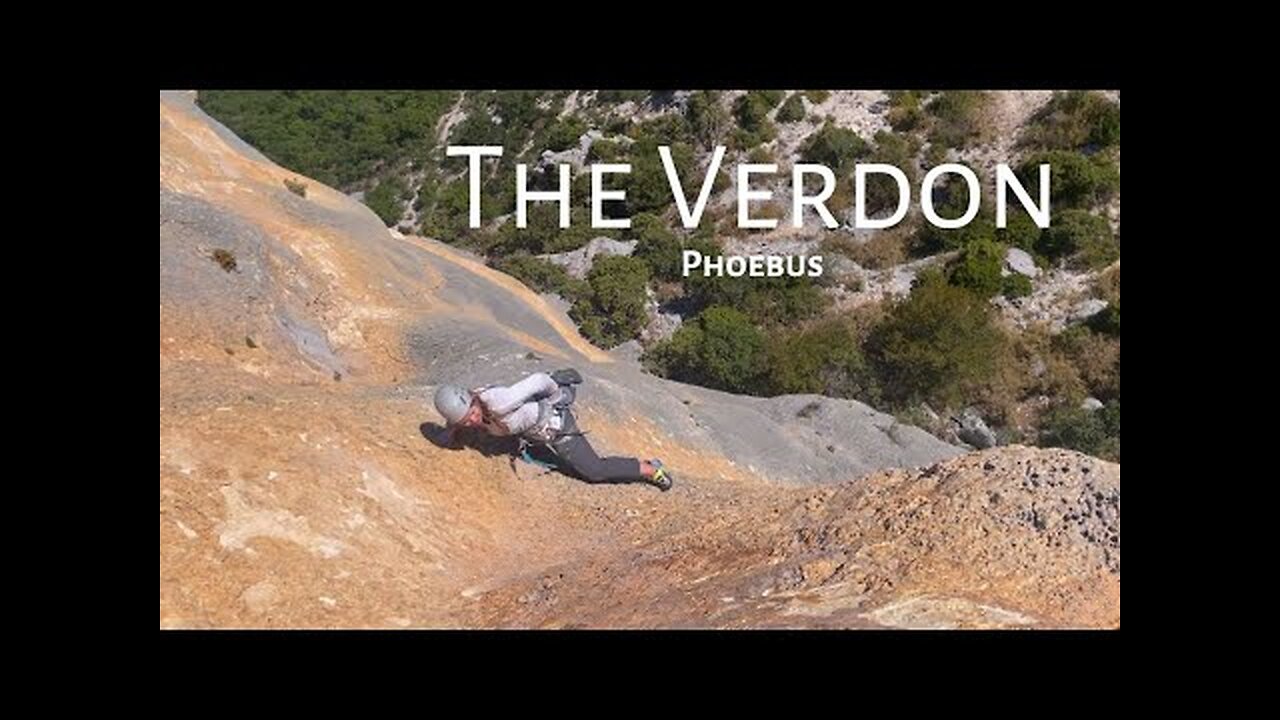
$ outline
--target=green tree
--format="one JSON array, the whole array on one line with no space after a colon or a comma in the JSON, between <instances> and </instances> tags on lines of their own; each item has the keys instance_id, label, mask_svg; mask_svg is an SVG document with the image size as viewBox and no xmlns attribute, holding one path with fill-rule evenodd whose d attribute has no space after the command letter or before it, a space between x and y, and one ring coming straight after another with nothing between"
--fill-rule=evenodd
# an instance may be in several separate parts
<instances>
[{"instance_id":1,"label":"green tree","mask_svg":"<svg viewBox=\"0 0 1280 720\"><path fill-rule=\"evenodd\" d=\"M777 118L778 122L787 123L799 122L805 118L805 110L803 101L800 93L793 93L782 105L777 114Z\"/></svg>"},{"instance_id":2,"label":"green tree","mask_svg":"<svg viewBox=\"0 0 1280 720\"><path fill-rule=\"evenodd\" d=\"M989 298L1000 293L1006 285L1001 274L1004 264L1005 248L992 240L986 239L978 239L966 246L951 271L950 282L954 285L970 290L982 298Z\"/></svg>"},{"instance_id":3,"label":"green tree","mask_svg":"<svg viewBox=\"0 0 1280 720\"><path fill-rule=\"evenodd\" d=\"M686 109L686 115L694 138L704 149L711 149L721 141L730 128L731 119L727 111L722 108L718 100L718 93L713 91L697 91L690 97Z\"/></svg>"},{"instance_id":4,"label":"green tree","mask_svg":"<svg viewBox=\"0 0 1280 720\"><path fill-rule=\"evenodd\" d=\"M950 285L936 275L920 277L908 298L895 304L886 319L873 329L866 347L887 399L902 406L925 400L938 407L951 407L958 403L974 388L993 373L1006 347L1004 336L994 322L988 303L968 290Z\"/></svg>"},{"instance_id":5,"label":"green tree","mask_svg":"<svg viewBox=\"0 0 1280 720\"><path fill-rule=\"evenodd\" d=\"M1093 91L1069 91L1055 93L1052 99L1029 120L1021 138L1021 144L1051 150L1077 150L1089 147L1103 148L1118 145L1120 141L1120 105Z\"/></svg>"},{"instance_id":6,"label":"green tree","mask_svg":"<svg viewBox=\"0 0 1280 720\"><path fill-rule=\"evenodd\" d=\"M838 177L852 174L852 164L858 159L865 156L869 150L867 143L853 130L839 127L831 123L828 123L807 138L800 148L800 155L805 162L822 164L832 168Z\"/></svg>"},{"instance_id":7,"label":"green tree","mask_svg":"<svg viewBox=\"0 0 1280 720\"><path fill-rule=\"evenodd\" d=\"M925 108L927 112L933 119L929 134L930 141L941 146L961 149L981 141L986 135L988 131L985 115L990 102L990 94L980 91L957 91L944 91L934 97Z\"/></svg>"},{"instance_id":8,"label":"green tree","mask_svg":"<svg viewBox=\"0 0 1280 720\"><path fill-rule=\"evenodd\" d=\"M767 352L765 337L746 315L732 308L717 306L706 309L684 325L667 341L654 347L646 356L646 364L666 377L732 392L762 395L765 383Z\"/></svg>"},{"instance_id":9,"label":"green tree","mask_svg":"<svg viewBox=\"0 0 1280 720\"><path fill-rule=\"evenodd\" d=\"M548 261L526 255L510 255L491 262L493 267L516 278L536 291L555 293L571 303L587 295L591 287L584 281L570 276L563 268Z\"/></svg>"},{"instance_id":10,"label":"green tree","mask_svg":"<svg viewBox=\"0 0 1280 720\"><path fill-rule=\"evenodd\" d=\"M858 334L853 324L842 318L833 318L804 329L773 336L768 347L769 384L774 394L816 393L830 396L871 401L874 397L874 379L861 349Z\"/></svg>"},{"instance_id":11,"label":"green tree","mask_svg":"<svg viewBox=\"0 0 1280 720\"><path fill-rule=\"evenodd\" d=\"M1050 151L1029 155L1019 167L1017 174L1032 198L1039 198L1039 166L1047 163L1050 167L1050 194L1053 208L1074 207L1089 207L1106 201L1119 191L1120 181L1118 169L1109 157L1101 154L1090 157L1071 151Z\"/></svg>"},{"instance_id":12,"label":"green tree","mask_svg":"<svg viewBox=\"0 0 1280 720\"><path fill-rule=\"evenodd\" d=\"M407 188L403 181L393 177L383 181L365 195L365 204L388 226L396 225L403 213L405 199L408 194Z\"/></svg>"},{"instance_id":13,"label":"green tree","mask_svg":"<svg viewBox=\"0 0 1280 720\"><path fill-rule=\"evenodd\" d=\"M776 135L776 128L768 118L768 114L777 103L770 101L773 95L762 91L751 91L737 98L734 104L734 116L740 128L736 138L739 149L748 149L765 142L771 141Z\"/></svg>"},{"instance_id":14,"label":"green tree","mask_svg":"<svg viewBox=\"0 0 1280 720\"><path fill-rule=\"evenodd\" d=\"M1037 251L1051 259L1070 257L1077 264L1092 268L1104 267L1119 258L1119 249L1107 220L1083 210L1070 209L1059 213L1042 233L1036 247Z\"/></svg>"},{"instance_id":15,"label":"green tree","mask_svg":"<svg viewBox=\"0 0 1280 720\"><path fill-rule=\"evenodd\" d=\"M648 266L639 259L622 256L597 257L586 279L590 287L589 297L581 298L572 308L570 314L590 340L603 347L609 348L636 337L646 321L646 288L649 277Z\"/></svg>"}]
</instances>

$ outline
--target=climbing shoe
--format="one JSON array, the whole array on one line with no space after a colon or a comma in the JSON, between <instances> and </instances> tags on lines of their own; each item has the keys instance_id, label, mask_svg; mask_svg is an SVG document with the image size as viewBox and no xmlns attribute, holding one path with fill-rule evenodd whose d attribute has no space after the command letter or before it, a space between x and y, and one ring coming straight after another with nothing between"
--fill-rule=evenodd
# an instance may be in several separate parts
<instances>
[{"instance_id":1,"label":"climbing shoe","mask_svg":"<svg viewBox=\"0 0 1280 720\"><path fill-rule=\"evenodd\" d=\"M657 459L654 459L649 462L655 469L653 476L648 481L664 492L671 489L674 478L670 471L666 470L661 461Z\"/></svg>"}]
</instances>

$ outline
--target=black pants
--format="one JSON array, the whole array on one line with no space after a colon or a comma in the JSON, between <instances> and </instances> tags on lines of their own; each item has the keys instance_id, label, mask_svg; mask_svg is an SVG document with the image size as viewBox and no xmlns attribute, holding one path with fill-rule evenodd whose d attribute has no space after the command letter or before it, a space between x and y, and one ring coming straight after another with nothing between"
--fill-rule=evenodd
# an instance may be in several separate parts
<instances>
[{"instance_id":1,"label":"black pants","mask_svg":"<svg viewBox=\"0 0 1280 720\"><path fill-rule=\"evenodd\" d=\"M647 482L647 478L640 472L640 461L634 458L618 457L601 458L578 429L576 421L571 412L565 409L562 432L569 434L564 435L552 445L558 466L590 483L620 483Z\"/></svg>"}]
</instances>

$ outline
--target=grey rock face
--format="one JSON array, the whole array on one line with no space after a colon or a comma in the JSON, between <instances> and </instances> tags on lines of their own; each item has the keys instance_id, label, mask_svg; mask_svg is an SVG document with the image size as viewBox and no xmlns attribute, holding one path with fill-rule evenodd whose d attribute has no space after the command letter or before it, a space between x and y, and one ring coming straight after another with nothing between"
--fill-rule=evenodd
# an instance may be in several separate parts
<instances>
[{"instance_id":1,"label":"grey rock face","mask_svg":"<svg viewBox=\"0 0 1280 720\"><path fill-rule=\"evenodd\" d=\"M1075 322L1083 321L1094 315L1107 307L1108 303L1104 300L1093 298L1083 301L1073 307L1069 317L1070 321Z\"/></svg>"},{"instance_id":2,"label":"grey rock face","mask_svg":"<svg viewBox=\"0 0 1280 720\"><path fill-rule=\"evenodd\" d=\"M951 419L956 428L957 434L960 439L978 449L983 449L994 447L997 443L997 439L981 417L973 408L966 408L959 417Z\"/></svg>"},{"instance_id":3,"label":"grey rock face","mask_svg":"<svg viewBox=\"0 0 1280 720\"><path fill-rule=\"evenodd\" d=\"M1035 278L1041 273L1030 254L1018 248L1010 248L1006 251L1005 262L1005 267L1009 270L1021 274L1030 278Z\"/></svg>"},{"instance_id":4,"label":"grey rock face","mask_svg":"<svg viewBox=\"0 0 1280 720\"><path fill-rule=\"evenodd\" d=\"M637 241L619 241L604 237L597 237L581 248L567 252L538 256L564 268L572 276L583 280L591 268L595 257L600 254L630 256L637 245Z\"/></svg>"}]
</instances>

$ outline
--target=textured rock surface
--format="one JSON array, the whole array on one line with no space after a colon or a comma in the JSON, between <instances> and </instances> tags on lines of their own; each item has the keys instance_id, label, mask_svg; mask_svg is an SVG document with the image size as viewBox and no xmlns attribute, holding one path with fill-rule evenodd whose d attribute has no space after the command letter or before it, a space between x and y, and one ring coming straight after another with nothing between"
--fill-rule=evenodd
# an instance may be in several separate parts
<instances>
[{"instance_id":1,"label":"textured rock surface","mask_svg":"<svg viewBox=\"0 0 1280 720\"><path fill-rule=\"evenodd\" d=\"M161 94L160 179L160 625L166 627L755 626L1111 626L1119 623L1119 467L1076 454L1008 447L973 456L859 403L809 396L746 398L660 380L584 342L561 310L510 278L438 242L390 234L372 213L348 197L309 179L306 199L288 192L283 183L297 175L274 165L192 107L189 94ZM502 382L570 364L588 377L579 401L582 423L602 452L662 457L681 477L670 494L639 486L595 486L509 464L508 445L491 440L460 451L438 447L429 394L439 382Z\"/></svg>"}]
</instances>

